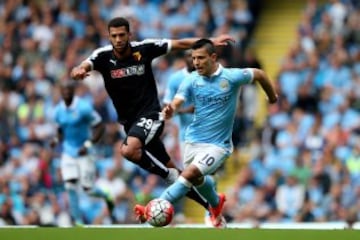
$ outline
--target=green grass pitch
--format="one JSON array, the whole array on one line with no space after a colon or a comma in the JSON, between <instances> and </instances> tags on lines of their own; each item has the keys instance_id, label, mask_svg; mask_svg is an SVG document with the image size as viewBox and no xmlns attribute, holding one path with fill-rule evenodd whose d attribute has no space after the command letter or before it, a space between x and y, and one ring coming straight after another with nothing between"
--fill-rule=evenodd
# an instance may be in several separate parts
<instances>
[{"instance_id":1,"label":"green grass pitch","mask_svg":"<svg viewBox=\"0 0 360 240\"><path fill-rule=\"evenodd\" d=\"M283 230L251 229L211 229L177 228L34 228L30 229L26 228L0 228L0 239L3 240L188 240L230 240L234 239L245 240L331 240L353 240L360 239L360 230Z\"/></svg>"}]
</instances>

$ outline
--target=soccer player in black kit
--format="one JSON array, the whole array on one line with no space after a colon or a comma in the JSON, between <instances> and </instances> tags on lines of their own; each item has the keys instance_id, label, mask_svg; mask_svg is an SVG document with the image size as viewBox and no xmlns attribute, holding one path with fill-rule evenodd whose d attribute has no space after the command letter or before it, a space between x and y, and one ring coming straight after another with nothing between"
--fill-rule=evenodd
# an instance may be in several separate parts
<instances>
[{"instance_id":1,"label":"soccer player in black kit","mask_svg":"<svg viewBox=\"0 0 360 240\"><path fill-rule=\"evenodd\" d=\"M173 50L184 50L189 48L198 38L190 38L175 40L166 39L156 40L130 41L131 35L129 23L125 18L119 17L111 19L108 25L109 39L111 44L94 50L91 55L78 66L72 68L70 76L76 80L81 80L88 76L88 72L94 70L100 72L104 80L106 89L115 107L118 116L118 120L124 127L127 136L121 150L124 157L151 173L156 174L160 176L170 183L174 182L179 173L174 164L167 153L163 143L160 138L164 125L160 104L158 98L156 83L153 74L151 64L152 60ZM187 196L196 201L207 208L209 204L195 190L191 190ZM229 41L234 41L229 35L221 35L211 40L218 46L227 45ZM145 220L140 213L139 220L143 222Z\"/></svg>"}]
</instances>

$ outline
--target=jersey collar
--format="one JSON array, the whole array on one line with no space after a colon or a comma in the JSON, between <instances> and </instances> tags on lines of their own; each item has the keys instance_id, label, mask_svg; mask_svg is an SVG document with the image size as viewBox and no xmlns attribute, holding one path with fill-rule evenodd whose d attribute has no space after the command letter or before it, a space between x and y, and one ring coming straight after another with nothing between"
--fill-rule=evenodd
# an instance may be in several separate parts
<instances>
[{"instance_id":1,"label":"jersey collar","mask_svg":"<svg viewBox=\"0 0 360 240\"><path fill-rule=\"evenodd\" d=\"M217 70L209 77L219 76L222 71L223 67L219 62Z\"/></svg>"},{"instance_id":2,"label":"jersey collar","mask_svg":"<svg viewBox=\"0 0 360 240\"><path fill-rule=\"evenodd\" d=\"M79 101L79 97L75 96L74 96L73 100L69 107L66 106L65 101L62 101L62 104L65 109L67 109L74 110L76 106L78 101Z\"/></svg>"},{"instance_id":3,"label":"jersey collar","mask_svg":"<svg viewBox=\"0 0 360 240\"><path fill-rule=\"evenodd\" d=\"M189 75L191 72L188 71L187 67L185 67L182 69L182 73L183 72L185 76Z\"/></svg>"}]
</instances>

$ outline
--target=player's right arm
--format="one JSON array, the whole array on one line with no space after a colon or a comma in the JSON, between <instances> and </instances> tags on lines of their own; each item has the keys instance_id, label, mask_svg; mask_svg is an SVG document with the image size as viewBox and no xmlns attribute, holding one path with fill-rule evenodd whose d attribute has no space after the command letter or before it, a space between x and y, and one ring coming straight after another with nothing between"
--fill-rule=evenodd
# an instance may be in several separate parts
<instances>
[{"instance_id":1,"label":"player's right arm","mask_svg":"<svg viewBox=\"0 0 360 240\"><path fill-rule=\"evenodd\" d=\"M86 61L84 61L79 65L75 67L71 70L70 77L75 80L82 80L89 75L89 71L93 70L92 69L92 67L90 63Z\"/></svg>"},{"instance_id":2,"label":"player's right arm","mask_svg":"<svg viewBox=\"0 0 360 240\"><path fill-rule=\"evenodd\" d=\"M82 80L88 76L90 71L95 70L101 72L101 68L105 67L103 63L104 59L104 53L106 54L107 52L112 51L112 45L106 45L106 46L95 49L88 58L83 61L77 66L72 69L69 76L75 80Z\"/></svg>"},{"instance_id":3,"label":"player's right arm","mask_svg":"<svg viewBox=\"0 0 360 240\"><path fill-rule=\"evenodd\" d=\"M178 114L179 114L194 113L195 107L192 105L189 106L180 108L179 110L178 108L178 112L177 110Z\"/></svg>"},{"instance_id":4,"label":"player's right arm","mask_svg":"<svg viewBox=\"0 0 360 240\"><path fill-rule=\"evenodd\" d=\"M57 144L63 140L63 137L62 130L59 126L57 129L57 133L56 136L53 137L50 142L50 146L51 148L55 148Z\"/></svg>"},{"instance_id":5,"label":"player's right arm","mask_svg":"<svg viewBox=\"0 0 360 240\"><path fill-rule=\"evenodd\" d=\"M200 38L184 38L182 39L171 39L171 50L184 50L192 48L190 47ZM218 35L220 36L210 38L210 39L214 44L216 46L225 46L232 42L235 42L235 39L231 36L227 34L221 34L223 35Z\"/></svg>"},{"instance_id":6,"label":"player's right arm","mask_svg":"<svg viewBox=\"0 0 360 240\"><path fill-rule=\"evenodd\" d=\"M163 108L162 112L166 120L171 118L176 111L180 108L184 101L184 99L182 98L175 97L170 104L167 105Z\"/></svg>"},{"instance_id":7,"label":"player's right arm","mask_svg":"<svg viewBox=\"0 0 360 240\"><path fill-rule=\"evenodd\" d=\"M90 125L91 125L92 133L90 138L85 141L83 145L79 150L79 152L78 152L80 156L85 155L88 153L88 149L92 147L94 143L97 143L101 138L104 134L105 130L105 125L106 124L102 123L102 119L100 115L90 104L85 104L82 110L82 111L84 115L84 119L88 120Z\"/></svg>"},{"instance_id":8,"label":"player's right arm","mask_svg":"<svg viewBox=\"0 0 360 240\"><path fill-rule=\"evenodd\" d=\"M58 143L62 142L63 138L63 133L60 122L59 117L59 106L58 104L55 108L53 117L52 119L56 127L56 132L55 136L51 139L49 144L51 148L55 148Z\"/></svg>"},{"instance_id":9,"label":"player's right arm","mask_svg":"<svg viewBox=\"0 0 360 240\"><path fill-rule=\"evenodd\" d=\"M165 119L168 119L172 117L175 112L179 111L179 110L182 105L186 100L186 99L190 99L190 97L192 94L191 90L192 88L192 80L190 76L189 76L183 80L174 97L171 103L164 107L163 112Z\"/></svg>"}]
</instances>

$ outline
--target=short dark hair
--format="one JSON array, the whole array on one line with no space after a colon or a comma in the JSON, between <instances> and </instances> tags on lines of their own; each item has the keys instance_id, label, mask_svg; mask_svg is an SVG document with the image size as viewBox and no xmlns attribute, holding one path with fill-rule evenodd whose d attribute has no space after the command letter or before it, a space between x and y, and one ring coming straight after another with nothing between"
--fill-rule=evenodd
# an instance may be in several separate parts
<instances>
[{"instance_id":1,"label":"short dark hair","mask_svg":"<svg viewBox=\"0 0 360 240\"><path fill-rule=\"evenodd\" d=\"M108 31L109 31L111 27L120 27L124 26L126 29L128 33L130 31L130 27L129 22L128 20L122 17L117 17L112 19L111 19L109 23L108 24Z\"/></svg>"},{"instance_id":2,"label":"short dark hair","mask_svg":"<svg viewBox=\"0 0 360 240\"><path fill-rule=\"evenodd\" d=\"M191 49L194 50L204 47L205 47L206 51L210 54L216 53L215 45L214 44L210 39L203 38L198 40L192 45Z\"/></svg>"},{"instance_id":3,"label":"short dark hair","mask_svg":"<svg viewBox=\"0 0 360 240\"><path fill-rule=\"evenodd\" d=\"M65 88L67 87L71 88L75 88L77 84L77 82L75 80L71 79L68 79L60 81L60 86Z\"/></svg>"}]
</instances>

